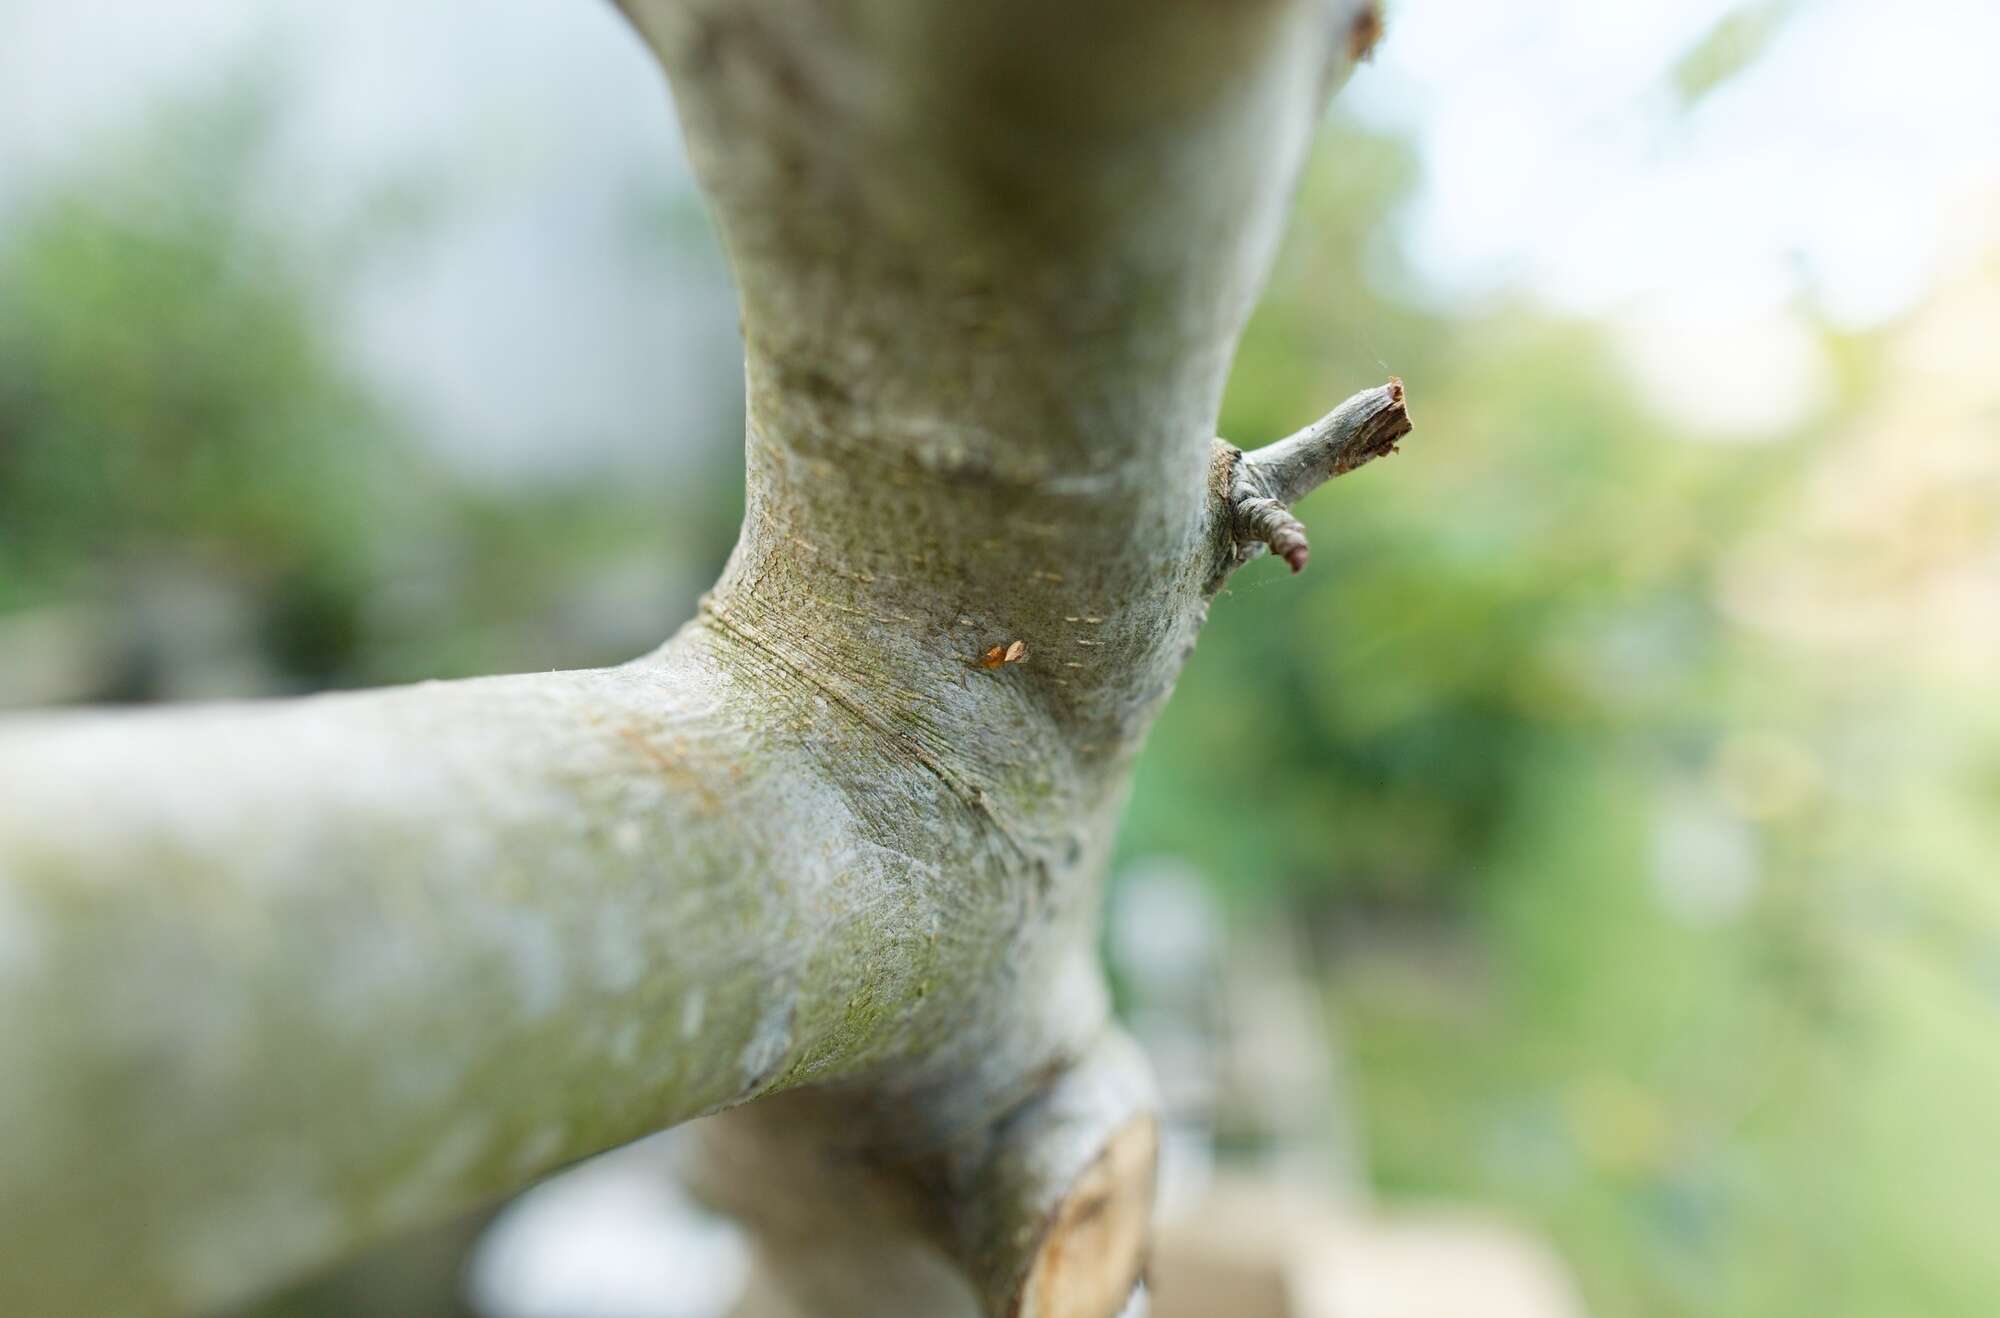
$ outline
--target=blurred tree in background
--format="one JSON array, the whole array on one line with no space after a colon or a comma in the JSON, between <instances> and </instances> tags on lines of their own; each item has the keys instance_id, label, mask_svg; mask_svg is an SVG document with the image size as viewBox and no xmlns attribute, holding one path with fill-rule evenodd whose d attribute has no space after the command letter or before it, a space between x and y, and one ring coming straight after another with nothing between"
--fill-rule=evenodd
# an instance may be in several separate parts
<instances>
[{"instance_id":1,"label":"blurred tree in background","mask_svg":"<svg viewBox=\"0 0 2000 1318\"><path fill-rule=\"evenodd\" d=\"M166 694L174 685L150 663L175 629L202 629L201 608L224 613L225 649L249 648L228 666L236 680L242 660L320 685L354 672L360 661L360 594L407 531L410 512L389 464L398 455L390 419L339 365L320 317L336 273L319 269L259 216L253 189L271 122L268 90L244 83L211 103L174 107L158 124L65 190L35 197L9 222L0 256L0 605L14 610L61 601L116 600L152 636L120 648L75 694L116 697ZM174 616L149 616L158 601Z\"/></svg>"},{"instance_id":2,"label":"blurred tree in background","mask_svg":"<svg viewBox=\"0 0 2000 1318\"><path fill-rule=\"evenodd\" d=\"M1405 146L1349 128L1325 140L1282 263L1239 361L1222 428L1237 443L1266 442L1384 373L1408 378L1419 429L1404 453L1309 503L1314 566L1294 583L1270 562L1244 572L1216 610L1263 615L1210 628L1142 768L1124 842L1127 858L1171 852L1194 862L1234 909L1310 928L1352 1059L1375 1184L1388 1195L1477 1197L1553 1232L1604 1318L1990 1313L2000 1265L1984 1238L1999 1213L1999 901L2000 748L1990 697L2000 389L1977 351L2000 325L2000 277L1954 292L1904 326L1825 342L1840 372L1833 406L1788 439L1754 446L1692 443L1633 396L1597 327L1507 306L1460 314L1414 305L1379 225L1413 183ZM606 475L500 489L454 473L344 361L331 325L342 279L381 242L414 240L365 206L355 232L317 251L271 219L260 162L278 113L269 85L251 80L219 98L181 106L93 170L9 213L0 243L0 686L17 700L234 694L619 661L669 633L727 548L739 510L734 434L670 488ZM1690 96L1722 75L1693 69Z\"/></svg>"},{"instance_id":3,"label":"blurred tree in background","mask_svg":"<svg viewBox=\"0 0 2000 1318\"><path fill-rule=\"evenodd\" d=\"M346 357L340 335L343 291L367 263L423 236L426 199L395 190L365 200L351 217L309 236L287 218L270 151L283 126L283 98L274 74L254 72L164 109L149 126L8 216L0 240L0 620L0 702L240 695L620 661L659 641L692 606L691 581L708 581L732 539L741 493L720 486L641 484L601 471L509 489L472 481L444 466Z\"/></svg>"},{"instance_id":4,"label":"blurred tree in background","mask_svg":"<svg viewBox=\"0 0 2000 1318\"><path fill-rule=\"evenodd\" d=\"M1991 1177L2000 1141L1982 1114L2000 1094L1995 1036L1995 730L1990 706L2000 461L1993 442L2000 388L1970 348L2000 322L2000 289L1989 279L1908 325L1826 345L1842 369L1833 406L1789 438L1754 446L1688 441L1632 397L1596 328L1509 308L1460 317L1421 314L1394 297L1395 257L1357 218L1390 212L1411 171L1397 144L1348 136L1327 143L1279 273L1242 352L1223 424L1232 439L1260 443L1379 363L1411 379L1417 431L1402 456L1308 504L1314 569L1293 583L1272 563L1242 574L1215 608L1264 614L1209 630L1142 765L1126 846L1191 856L1237 904L1277 908L1315 927L1349 1046L1376 1183L1386 1193L1505 1203L1556 1234L1602 1315L1982 1314L2000 1291L2000 1265L1974 1238L2000 1205Z\"/></svg>"}]
</instances>

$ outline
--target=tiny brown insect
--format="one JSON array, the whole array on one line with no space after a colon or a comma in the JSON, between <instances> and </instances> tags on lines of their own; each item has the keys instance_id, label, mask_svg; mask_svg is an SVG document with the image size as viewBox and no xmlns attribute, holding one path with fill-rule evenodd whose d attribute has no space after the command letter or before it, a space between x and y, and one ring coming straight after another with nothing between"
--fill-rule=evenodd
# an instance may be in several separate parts
<instances>
[{"instance_id":1,"label":"tiny brown insect","mask_svg":"<svg viewBox=\"0 0 2000 1318\"><path fill-rule=\"evenodd\" d=\"M1005 646L995 645L984 652L979 661L980 668L995 669L1009 663L1019 663L1025 661L1026 655L1025 641L1016 640Z\"/></svg>"}]
</instances>

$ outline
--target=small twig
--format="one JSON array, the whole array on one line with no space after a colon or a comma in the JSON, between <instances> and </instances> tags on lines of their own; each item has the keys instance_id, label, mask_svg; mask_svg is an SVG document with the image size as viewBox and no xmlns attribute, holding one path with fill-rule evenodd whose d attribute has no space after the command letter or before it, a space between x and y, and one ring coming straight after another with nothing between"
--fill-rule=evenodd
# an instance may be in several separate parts
<instances>
[{"instance_id":1,"label":"small twig","mask_svg":"<svg viewBox=\"0 0 2000 1318\"><path fill-rule=\"evenodd\" d=\"M1242 561L1267 548L1299 572L1309 560L1309 546L1304 526L1290 511L1290 506L1322 484L1396 450L1397 441L1411 430L1402 381L1393 377L1385 385L1356 394L1314 424L1279 442L1237 456L1228 486L1232 532Z\"/></svg>"}]
</instances>

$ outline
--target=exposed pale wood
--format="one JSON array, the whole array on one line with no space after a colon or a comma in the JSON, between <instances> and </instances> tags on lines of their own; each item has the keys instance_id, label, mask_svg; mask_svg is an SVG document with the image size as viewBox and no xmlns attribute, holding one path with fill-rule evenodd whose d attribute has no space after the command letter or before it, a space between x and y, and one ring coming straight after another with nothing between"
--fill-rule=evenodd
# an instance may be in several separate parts
<instances>
[{"instance_id":1,"label":"exposed pale wood","mask_svg":"<svg viewBox=\"0 0 2000 1318\"><path fill-rule=\"evenodd\" d=\"M1150 1223L1158 1138L1157 1120L1142 1114L1117 1130L1057 1208L1024 1282L1019 1318L1097 1318L1120 1311L1141 1274Z\"/></svg>"}]
</instances>

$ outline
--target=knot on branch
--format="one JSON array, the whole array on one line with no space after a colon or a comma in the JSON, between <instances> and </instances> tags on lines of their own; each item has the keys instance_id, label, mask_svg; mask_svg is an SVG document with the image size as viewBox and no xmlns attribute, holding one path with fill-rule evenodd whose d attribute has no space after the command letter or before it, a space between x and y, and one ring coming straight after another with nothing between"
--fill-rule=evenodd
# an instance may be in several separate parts
<instances>
[{"instance_id":1,"label":"knot on branch","mask_svg":"<svg viewBox=\"0 0 2000 1318\"><path fill-rule=\"evenodd\" d=\"M1392 377L1385 385L1358 393L1309 427L1269 446L1245 453L1228 447L1229 465L1223 488L1224 510L1237 564L1267 550L1284 559L1295 573L1304 569L1311 551L1304 526L1289 508L1319 485L1397 450L1397 442L1411 430L1402 381Z\"/></svg>"}]
</instances>

